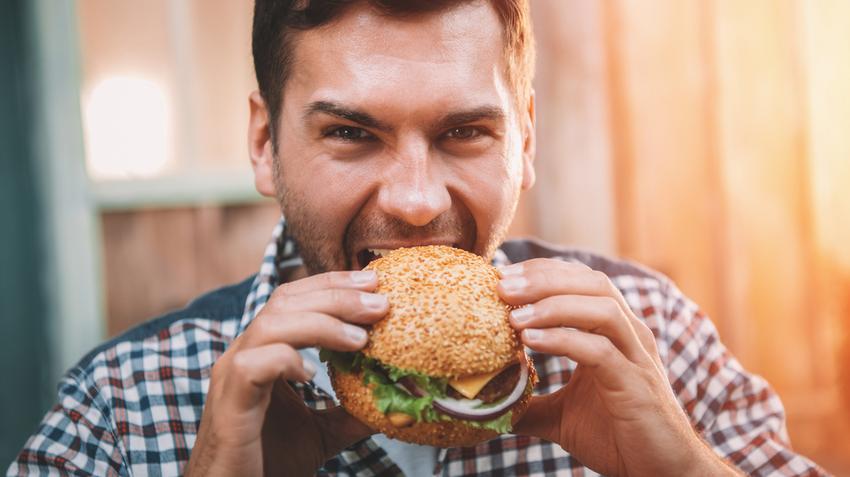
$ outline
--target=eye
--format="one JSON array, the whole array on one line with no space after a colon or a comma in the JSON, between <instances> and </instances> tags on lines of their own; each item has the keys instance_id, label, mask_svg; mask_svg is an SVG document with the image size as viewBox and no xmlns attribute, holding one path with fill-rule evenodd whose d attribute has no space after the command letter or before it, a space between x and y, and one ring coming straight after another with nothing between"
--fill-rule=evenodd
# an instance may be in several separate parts
<instances>
[{"instance_id":1,"label":"eye","mask_svg":"<svg viewBox=\"0 0 850 477\"><path fill-rule=\"evenodd\" d=\"M365 130L361 128L350 126L341 126L332 128L325 132L325 137L329 137L335 139L352 142L363 141L374 139L374 136Z\"/></svg>"},{"instance_id":2,"label":"eye","mask_svg":"<svg viewBox=\"0 0 850 477\"><path fill-rule=\"evenodd\" d=\"M471 126L463 126L461 127L456 127L451 129L446 133L446 137L450 139L465 140L475 139L482 135L480 128Z\"/></svg>"}]
</instances>

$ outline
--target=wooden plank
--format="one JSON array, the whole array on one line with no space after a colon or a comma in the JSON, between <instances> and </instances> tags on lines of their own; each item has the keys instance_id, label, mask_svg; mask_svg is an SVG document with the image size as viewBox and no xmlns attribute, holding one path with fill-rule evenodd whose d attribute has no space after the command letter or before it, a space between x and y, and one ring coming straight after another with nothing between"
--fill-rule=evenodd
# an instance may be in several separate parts
<instances>
[{"instance_id":1,"label":"wooden plank","mask_svg":"<svg viewBox=\"0 0 850 477\"><path fill-rule=\"evenodd\" d=\"M199 290L206 290L241 279L258 271L264 250L270 238L272 230L280 217L279 207L274 201L268 201L261 204L230 205L226 207L209 206L198 209L194 218L197 241L196 254L196 265Z\"/></svg>"},{"instance_id":2,"label":"wooden plank","mask_svg":"<svg viewBox=\"0 0 850 477\"><path fill-rule=\"evenodd\" d=\"M187 0L184 7L188 14L186 18L190 23L181 26L187 30L193 48L189 59L192 80L187 86L191 95L192 116L195 120L193 133L197 152L196 163L203 168L238 168L250 173L250 165L246 147L246 140L249 110L247 98L251 91L257 88L251 57L251 32L253 13L253 2L225 0Z\"/></svg>"},{"instance_id":3,"label":"wooden plank","mask_svg":"<svg viewBox=\"0 0 850 477\"><path fill-rule=\"evenodd\" d=\"M797 0L803 46L803 64L806 72L807 118L810 126L807 147L811 170L814 231L817 263L814 295L821 312L809 322L813 330L813 348L816 365L813 371L815 392L823 396L818 406L811 406L811 400L798 409L816 409L818 415L811 419L791 417L792 424L798 424L806 445L818 452L836 474L850 475L850 375L850 260L850 223L847 219L850 214L850 147L850 46L850 3L843 0L821 0L816 2ZM818 425L817 429L805 429L811 423ZM801 400L807 397L802 393Z\"/></svg>"},{"instance_id":4,"label":"wooden plank","mask_svg":"<svg viewBox=\"0 0 850 477\"><path fill-rule=\"evenodd\" d=\"M137 324L154 317L169 309L182 307L198 289L194 253L195 239L192 227L192 213L190 209L170 210L147 210L102 214L103 228L104 260L108 335L113 336Z\"/></svg>"},{"instance_id":5,"label":"wooden plank","mask_svg":"<svg viewBox=\"0 0 850 477\"><path fill-rule=\"evenodd\" d=\"M554 242L564 243L606 253L616 253L614 205L606 81L605 53L602 40L601 2L567 0L563 1L535 2L532 9L535 31L539 46L535 87L537 94L537 184L530 195L537 235Z\"/></svg>"},{"instance_id":6,"label":"wooden plank","mask_svg":"<svg viewBox=\"0 0 850 477\"><path fill-rule=\"evenodd\" d=\"M202 292L241 280L258 271L263 252L279 214L278 206L270 201L259 204L228 206L210 205L198 208L158 209L109 212L102 214L108 333L112 336L169 310L181 307Z\"/></svg>"},{"instance_id":7,"label":"wooden plank","mask_svg":"<svg viewBox=\"0 0 850 477\"><path fill-rule=\"evenodd\" d=\"M812 330L807 321L819 312L812 299L812 250L808 172L805 151L806 128L794 9L791 1L755 0L746 2L719 0L714 3L718 106L718 134L725 192L729 204L727 238L727 292L731 295L734 318L740 321L742 341L750 345L739 350L742 360L751 370L764 374L780 392L812 386L813 360Z\"/></svg>"},{"instance_id":8,"label":"wooden plank","mask_svg":"<svg viewBox=\"0 0 850 477\"><path fill-rule=\"evenodd\" d=\"M722 219L722 201L718 200L718 177L711 139L712 121L704 38L701 2L672 0L656 1L650 9L640 0L604 2L607 7L607 38L610 66L609 78L617 192L619 247L622 254L647 264L671 276L681 288L715 318L725 336L728 330L719 284L718 235Z\"/></svg>"}]
</instances>

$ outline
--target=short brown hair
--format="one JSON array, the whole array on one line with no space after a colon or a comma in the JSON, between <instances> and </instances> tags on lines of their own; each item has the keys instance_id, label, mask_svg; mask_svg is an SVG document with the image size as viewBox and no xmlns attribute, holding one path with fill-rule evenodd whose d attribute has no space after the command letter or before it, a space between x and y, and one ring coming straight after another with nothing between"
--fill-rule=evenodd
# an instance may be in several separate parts
<instances>
[{"instance_id":1,"label":"short brown hair","mask_svg":"<svg viewBox=\"0 0 850 477\"><path fill-rule=\"evenodd\" d=\"M450 8L472 0L256 0L253 23L252 48L255 70L260 92L269 109L271 125L275 125L280 113L283 87L289 76L292 64L292 33L321 26L336 18L347 7L359 1L367 1L380 12L393 16L407 15ZM506 76L513 90L519 105L524 106L529 98L534 70L534 48L529 6L529 0L489 0L498 14L504 28ZM272 140L277 141L273 134Z\"/></svg>"}]
</instances>

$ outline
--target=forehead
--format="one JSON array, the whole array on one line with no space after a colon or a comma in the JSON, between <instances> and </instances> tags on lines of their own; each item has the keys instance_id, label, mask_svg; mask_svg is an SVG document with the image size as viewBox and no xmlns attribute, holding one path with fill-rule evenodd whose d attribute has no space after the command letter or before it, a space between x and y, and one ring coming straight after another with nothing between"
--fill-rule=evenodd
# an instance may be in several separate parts
<instances>
[{"instance_id":1,"label":"forehead","mask_svg":"<svg viewBox=\"0 0 850 477\"><path fill-rule=\"evenodd\" d=\"M391 103L399 100L413 107L417 101L430 105L460 106L466 103L495 102L502 103L507 89L504 73L503 37L502 26L497 14L488 2L471 2L440 11L399 17L381 14L362 2L351 7L329 24L297 34L294 43L292 72L284 91L287 100L293 95L304 101L324 99L340 99L363 103Z\"/></svg>"}]
</instances>

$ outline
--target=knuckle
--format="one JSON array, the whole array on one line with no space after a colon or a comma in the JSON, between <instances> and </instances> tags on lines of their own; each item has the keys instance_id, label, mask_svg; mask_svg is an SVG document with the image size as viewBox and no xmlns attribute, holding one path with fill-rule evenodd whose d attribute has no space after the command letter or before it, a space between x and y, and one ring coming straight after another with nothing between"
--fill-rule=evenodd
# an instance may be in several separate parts
<instances>
[{"instance_id":1,"label":"knuckle","mask_svg":"<svg viewBox=\"0 0 850 477\"><path fill-rule=\"evenodd\" d=\"M231 363L231 367L233 372L238 376L246 376L250 373L251 369L251 361L249 356L244 352L236 352L232 358Z\"/></svg>"},{"instance_id":2,"label":"knuckle","mask_svg":"<svg viewBox=\"0 0 850 477\"><path fill-rule=\"evenodd\" d=\"M654 342L655 337L651 329L643 321L639 320L633 320L633 326L635 331L641 340L651 340Z\"/></svg>"},{"instance_id":3,"label":"knuckle","mask_svg":"<svg viewBox=\"0 0 850 477\"><path fill-rule=\"evenodd\" d=\"M298 375L303 365L301 356L292 347L287 346L281 349L280 353L282 372L285 376L289 377Z\"/></svg>"},{"instance_id":4,"label":"knuckle","mask_svg":"<svg viewBox=\"0 0 850 477\"><path fill-rule=\"evenodd\" d=\"M606 296L602 298L602 303L601 307L606 318L610 318L617 317L622 314L622 311L619 304L615 298Z\"/></svg>"},{"instance_id":5,"label":"knuckle","mask_svg":"<svg viewBox=\"0 0 850 477\"><path fill-rule=\"evenodd\" d=\"M335 283L334 273L325 273L320 276L320 283L322 287L327 288L333 288Z\"/></svg>"},{"instance_id":6,"label":"knuckle","mask_svg":"<svg viewBox=\"0 0 850 477\"><path fill-rule=\"evenodd\" d=\"M637 321L634 326L636 332L641 343L650 351L657 354L658 350L657 348L657 344L655 335L652 330L645 323L641 321Z\"/></svg>"},{"instance_id":7,"label":"knuckle","mask_svg":"<svg viewBox=\"0 0 850 477\"><path fill-rule=\"evenodd\" d=\"M333 288L328 290L328 300L332 303L338 305L344 303L345 295L343 291L337 288Z\"/></svg>"},{"instance_id":8,"label":"knuckle","mask_svg":"<svg viewBox=\"0 0 850 477\"><path fill-rule=\"evenodd\" d=\"M608 276L604 272L594 270L591 273L593 285L594 289L602 294L610 288L610 281Z\"/></svg>"},{"instance_id":9,"label":"knuckle","mask_svg":"<svg viewBox=\"0 0 850 477\"><path fill-rule=\"evenodd\" d=\"M586 264L577 260L571 260L570 262L571 266L581 271L590 271L593 269L588 265Z\"/></svg>"},{"instance_id":10,"label":"knuckle","mask_svg":"<svg viewBox=\"0 0 850 477\"><path fill-rule=\"evenodd\" d=\"M252 331L252 335L257 336L265 336L269 334L271 330L271 320L266 319L266 315L260 313L250 324L248 330Z\"/></svg>"},{"instance_id":11,"label":"knuckle","mask_svg":"<svg viewBox=\"0 0 850 477\"><path fill-rule=\"evenodd\" d=\"M280 312L284 311L289 308L292 302L292 295L286 294L281 294L277 296L273 295L266 304L265 307L272 311Z\"/></svg>"},{"instance_id":12,"label":"knuckle","mask_svg":"<svg viewBox=\"0 0 850 477\"><path fill-rule=\"evenodd\" d=\"M288 295L289 295L291 290L293 286L290 282L288 282L278 286L271 294L270 301L275 299L279 299Z\"/></svg>"},{"instance_id":13,"label":"knuckle","mask_svg":"<svg viewBox=\"0 0 850 477\"><path fill-rule=\"evenodd\" d=\"M553 313L553 307L552 301L557 301L554 305L557 309L565 308L567 297L559 296L553 300L551 299L543 299L532 305L533 309L533 314L530 320L531 323L538 322L547 322L551 320Z\"/></svg>"},{"instance_id":14,"label":"knuckle","mask_svg":"<svg viewBox=\"0 0 850 477\"><path fill-rule=\"evenodd\" d=\"M548 290L556 289L559 285L558 281L552 273L546 273L543 271L536 271L529 277L529 281L532 288L536 283Z\"/></svg>"},{"instance_id":15,"label":"knuckle","mask_svg":"<svg viewBox=\"0 0 850 477\"><path fill-rule=\"evenodd\" d=\"M594 349L596 361L601 364L611 363L616 357L618 350L611 340L604 336L600 336Z\"/></svg>"},{"instance_id":16,"label":"knuckle","mask_svg":"<svg viewBox=\"0 0 850 477\"><path fill-rule=\"evenodd\" d=\"M543 258L534 258L523 262L523 267L527 270L536 268L547 263L547 259Z\"/></svg>"},{"instance_id":17,"label":"knuckle","mask_svg":"<svg viewBox=\"0 0 850 477\"><path fill-rule=\"evenodd\" d=\"M565 257L558 257L559 261L565 264L565 265L568 270L585 271L592 270L589 266L579 260L575 258Z\"/></svg>"}]
</instances>

